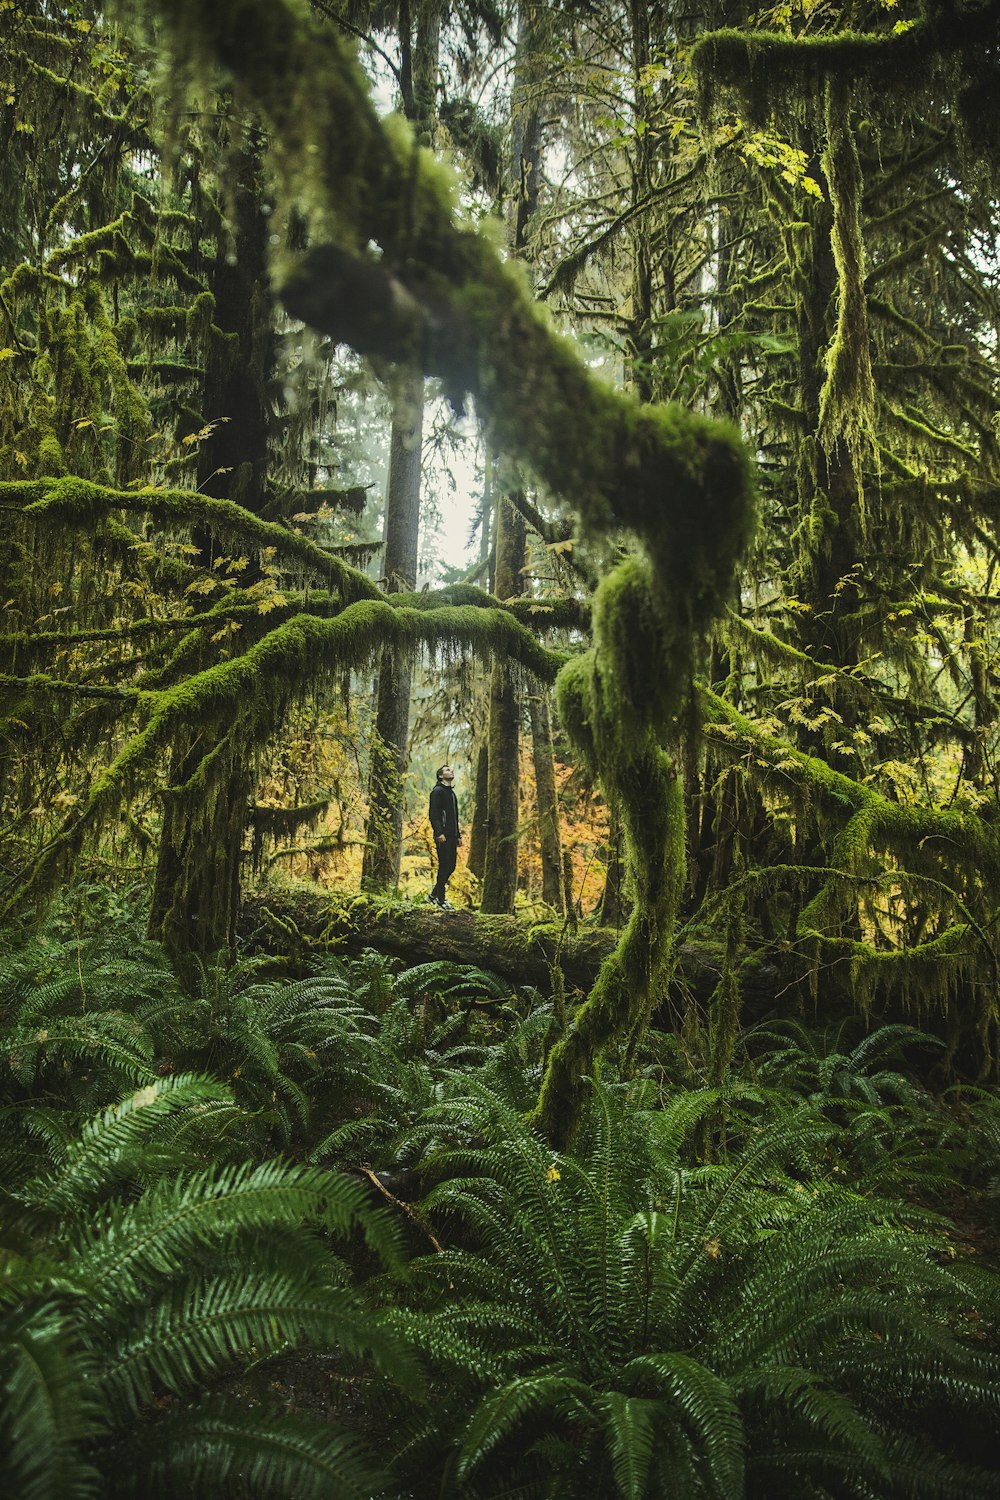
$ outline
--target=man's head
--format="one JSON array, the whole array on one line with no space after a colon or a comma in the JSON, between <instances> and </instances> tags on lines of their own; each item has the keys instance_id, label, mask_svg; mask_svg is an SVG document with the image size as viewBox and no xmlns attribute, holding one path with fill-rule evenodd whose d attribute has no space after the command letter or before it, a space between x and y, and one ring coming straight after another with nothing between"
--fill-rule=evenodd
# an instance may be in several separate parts
<instances>
[{"instance_id":1,"label":"man's head","mask_svg":"<svg viewBox=\"0 0 1000 1500\"><path fill-rule=\"evenodd\" d=\"M454 773L452 768L447 764L438 768L436 775L438 783L442 783L449 786L453 785L454 777Z\"/></svg>"}]
</instances>

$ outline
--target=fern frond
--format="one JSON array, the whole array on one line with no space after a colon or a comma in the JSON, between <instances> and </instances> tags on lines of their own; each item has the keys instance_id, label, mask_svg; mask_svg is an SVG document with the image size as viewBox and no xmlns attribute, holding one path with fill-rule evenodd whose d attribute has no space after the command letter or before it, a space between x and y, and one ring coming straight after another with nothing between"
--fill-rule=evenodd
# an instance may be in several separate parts
<instances>
[{"instance_id":1,"label":"fern frond","mask_svg":"<svg viewBox=\"0 0 1000 1500\"><path fill-rule=\"evenodd\" d=\"M160 1422L143 1443L130 1443L119 1464L115 1495L141 1497L151 1494L182 1493L211 1500L223 1494L276 1495L302 1500L375 1500L390 1493L388 1477L354 1436L326 1423L294 1415L252 1410L230 1398L212 1396Z\"/></svg>"},{"instance_id":2,"label":"fern frond","mask_svg":"<svg viewBox=\"0 0 1000 1500\"><path fill-rule=\"evenodd\" d=\"M71 1262L77 1275L90 1281L102 1300L112 1292L117 1299L131 1300L159 1277L172 1277L202 1250L217 1249L228 1240L274 1224L316 1224L344 1235L359 1223L367 1231L371 1247L385 1250L391 1262L398 1256L398 1238L382 1210L372 1209L359 1183L323 1169L272 1161L257 1166L251 1162L158 1182L134 1202L111 1205L102 1212L96 1237L92 1220L77 1230L70 1242Z\"/></svg>"},{"instance_id":3,"label":"fern frond","mask_svg":"<svg viewBox=\"0 0 1000 1500\"><path fill-rule=\"evenodd\" d=\"M197 1110L203 1105L230 1101L227 1088L202 1074L178 1074L155 1080L85 1123L80 1139L71 1143L58 1170L24 1185L21 1194L25 1201L58 1211L78 1207L107 1189L109 1184L139 1171L149 1135L160 1128L173 1113Z\"/></svg>"},{"instance_id":4,"label":"fern frond","mask_svg":"<svg viewBox=\"0 0 1000 1500\"><path fill-rule=\"evenodd\" d=\"M645 1500L653 1455L655 1426L658 1416L662 1423L662 1403L651 1399L625 1395L617 1391L599 1394L595 1403L597 1413L603 1417L605 1441L618 1493L622 1500Z\"/></svg>"},{"instance_id":5,"label":"fern frond","mask_svg":"<svg viewBox=\"0 0 1000 1500\"><path fill-rule=\"evenodd\" d=\"M0 1054L22 1086L30 1086L46 1069L80 1061L102 1066L113 1079L139 1083L151 1077L153 1046L145 1028L120 1011L105 1010L82 1016L56 1016L39 1024L16 1026L0 1037Z\"/></svg>"},{"instance_id":6,"label":"fern frond","mask_svg":"<svg viewBox=\"0 0 1000 1500\"><path fill-rule=\"evenodd\" d=\"M87 1457L87 1446L101 1431L103 1414L97 1399L97 1361L81 1344L72 1315L52 1301L43 1301L14 1306L0 1321L0 1487L3 1493L19 1500L88 1500L99 1493L99 1474Z\"/></svg>"},{"instance_id":7,"label":"fern frond","mask_svg":"<svg viewBox=\"0 0 1000 1500\"><path fill-rule=\"evenodd\" d=\"M526 1417L550 1412L573 1422L589 1422L592 1413L593 1393L585 1383L561 1371L552 1371L537 1375L520 1378L490 1393L480 1401L462 1436L458 1451L457 1475L461 1480L471 1474L490 1454Z\"/></svg>"},{"instance_id":8,"label":"fern frond","mask_svg":"<svg viewBox=\"0 0 1000 1500\"><path fill-rule=\"evenodd\" d=\"M402 1343L344 1287L318 1285L314 1279L302 1282L287 1274L260 1275L245 1261L241 1275L222 1279L207 1277L172 1289L128 1319L116 1318L108 1329L117 1335L111 1357L103 1372L103 1387L111 1409L135 1412L149 1404L157 1385L178 1393L200 1383L239 1359L263 1357L309 1343L340 1348L350 1354L370 1354L381 1368L413 1387L414 1368Z\"/></svg>"},{"instance_id":9,"label":"fern frond","mask_svg":"<svg viewBox=\"0 0 1000 1500\"><path fill-rule=\"evenodd\" d=\"M829 1441L841 1450L851 1452L863 1461L866 1472L884 1479L888 1478L889 1462L882 1436L862 1417L850 1397L830 1388L816 1372L788 1365L770 1365L757 1370L751 1369L739 1387L740 1396L749 1403L752 1412L763 1408L770 1416L775 1408L788 1413L811 1429L817 1439Z\"/></svg>"},{"instance_id":10,"label":"fern frond","mask_svg":"<svg viewBox=\"0 0 1000 1500\"><path fill-rule=\"evenodd\" d=\"M745 1436L743 1422L733 1391L729 1384L697 1361L679 1352L638 1355L622 1369L622 1380L638 1394L650 1389L657 1395L668 1399L693 1435L712 1478L716 1493L725 1500L742 1500L743 1488Z\"/></svg>"}]
</instances>

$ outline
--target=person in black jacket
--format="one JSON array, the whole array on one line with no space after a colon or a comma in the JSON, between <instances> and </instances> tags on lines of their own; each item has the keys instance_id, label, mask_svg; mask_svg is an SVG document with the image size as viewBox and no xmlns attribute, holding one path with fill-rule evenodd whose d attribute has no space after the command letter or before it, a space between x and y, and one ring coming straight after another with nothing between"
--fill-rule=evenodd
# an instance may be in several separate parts
<instances>
[{"instance_id":1,"label":"person in black jacket","mask_svg":"<svg viewBox=\"0 0 1000 1500\"><path fill-rule=\"evenodd\" d=\"M436 784L430 793L429 817L435 841L438 861L437 879L429 900L444 910L454 910L446 898L446 885L456 866L458 848L462 841L459 825L457 798L453 788L454 772L449 765L438 768Z\"/></svg>"}]
</instances>

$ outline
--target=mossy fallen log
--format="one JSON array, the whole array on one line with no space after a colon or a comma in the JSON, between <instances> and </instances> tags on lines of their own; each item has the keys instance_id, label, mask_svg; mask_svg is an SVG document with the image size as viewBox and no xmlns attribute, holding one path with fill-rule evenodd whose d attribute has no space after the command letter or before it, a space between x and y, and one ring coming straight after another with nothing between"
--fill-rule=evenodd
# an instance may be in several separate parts
<instances>
[{"instance_id":1,"label":"mossy fallen log","mask_svg":"<svg viewBox=\"0 0 1000 1500\"><path fill-rule=\"evenodd\" d=\"M299 960L323 952L352 954L368 948L402 960L407 966L437 960L481 966L519 986L533 985L545 995L552 994L551 966L558 958L567 990L589 995L605 959L615 948L621 933L612 928L584 928L570 934L560 923L533 924L521 918L464 911L443 912L431 906L369 895L334 895L318 885L277 883L258 887L245 896L238 926L241 941L252 949ZM977 1078L991 1071L971 1006L955 1006L914 1008L892 985L874 1003L860 1003L854 987L850 954L830 955L822 967L822 984L816 984L815 956L806 951L746 950L738 965L739 1022L747 1027L776 1014L797 1015L808 1024L832 1024L852 1018L865 1032L885 1023L902 1022L939 1037L946 1049L932 1059L940 1079ZM663 1029L682 1028L694 1005L704 1025L720 1002L715 992L724 968L724 943L704 937L679 941L671 977L663 994L654 995L651 1008L653 1025Z\"/></svg>"},{"instance_id":2,"label":"mossy fallen log","mask_svg":"<svg viewBox=\"0 0 1000 1500\"><path fill-rule=\"evenodd\" d=\"M469 911L443 912L430 905L388 900L368 895L333 896L320 887L274 885L249 892L242 905L239 928L242 939L256 948L299 956L306 951L356 952L367 947L414 964L437 959L477 965L521 985L533 985L548 994L551 983L551 966L558 961L567 985L583 992L589 991L605 958L615 947L620 934L612 928L589 928L564 933L562 923L532 924L516 917L484 915ZM681 943L672 989L706 1002L718 982L723 958L722 945ZM759 963L747 977L758 1003L775 993L777 974L773 967Z\"/></svg>"}]
</instances>

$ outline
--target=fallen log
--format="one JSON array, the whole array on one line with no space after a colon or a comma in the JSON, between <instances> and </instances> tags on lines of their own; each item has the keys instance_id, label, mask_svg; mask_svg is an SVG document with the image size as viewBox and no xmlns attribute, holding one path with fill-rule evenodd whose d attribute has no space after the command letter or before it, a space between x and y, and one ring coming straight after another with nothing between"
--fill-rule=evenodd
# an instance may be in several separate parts
<instances>
[{"instance_id":1,"label":"fallen log","mask_svg":"<svg viewBox=\"0 0 1000 1500\"><path fill-rule=\"evenodd\" d=\"M584 993L590 990L601 964L619 939L615 929L583 928L572 934L558 924L531 924L519 918L465 911L445 912L428 905L359 894L335 894L318 885L274 883L247 893L241 909L239 932L242 942L254 950L290 956L293 962L315 953L356 953L369 948L400 959L410 966L438 959L485 968L517 986L534 986L547 996L553 992L552 965L558 961L568 990ZM948 1016L912 1015L904 996L883 995L877 1013L859 1013L852 992L849 961L823 963L821 985L810 984L811 960L805 953L747 952L738 968L744 1025L777 1013L826 1024L855 1015L866 1029L885 1022L916 1022L949 1042L947 1076L980 1077L985 1067L981 1044L969 1026L948 1035ZM704 1008L715 989L723 968L723 945L705 941L681 941L673 981L655 1011L657 1025L671 1030L692 1003Z\"/></svg>"},{"instance_id":2,"label":"fallen log","mask_svg":"<svg viewBox=\"0 0 1000 1500\"><path fill-rule=\"evenodd\" d=\"M518 985L533 985L547 995L552 989L552 966L558 964L568 987L584 992L591 988L601 964L618 942L618 932L607 928L584 928L570 933L560 923L530 924L517 917L479 914L471 911L444 912L429 904L395 901L369 895L334 895L322 888L303 885L270 885L246 894L238 927L243 940L255 948L299 955L306 951L357 952L368 948L415 963L439 960L480 966ZM679 949L675 986L679 998L684 992L704 1002L716 987L722 967L722 945L682 943ZM746 976L759 1001L775 997L777 973L771 964L758 963Z\"/></svg>"}]
</instances>

